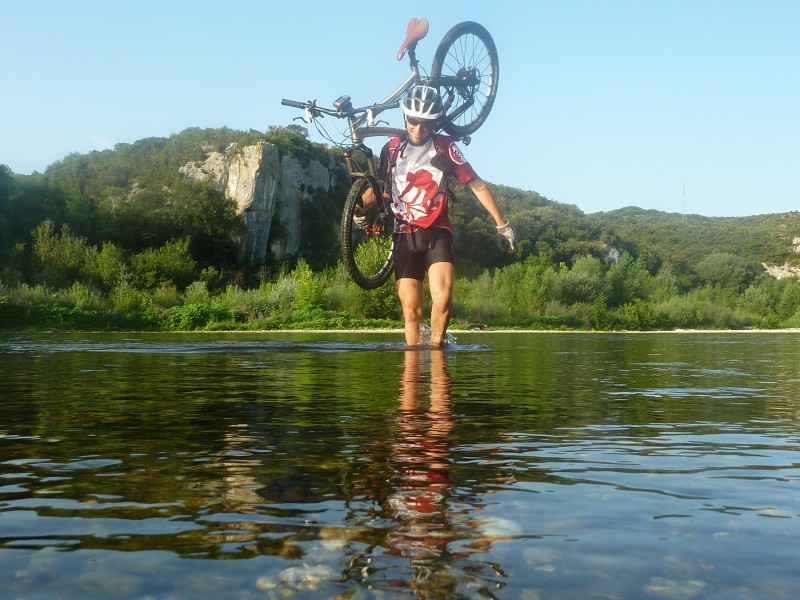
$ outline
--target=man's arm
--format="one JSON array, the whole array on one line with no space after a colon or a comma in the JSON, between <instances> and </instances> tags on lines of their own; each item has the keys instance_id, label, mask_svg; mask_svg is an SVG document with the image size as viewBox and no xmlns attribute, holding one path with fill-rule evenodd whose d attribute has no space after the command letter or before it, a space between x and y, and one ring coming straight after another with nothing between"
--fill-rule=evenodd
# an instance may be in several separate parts
<instances>
[{"instance_id":1,"label":"man's arm","mask_svg":"<svg viewBox=\"0 0 800 600\"><path fill-rule=\"evenodd\" d=\"M469 181L468 185L475 195L478 200L489 213L495 221L497 227L501 227L507 223L492 193L484 181L479 176Z\"/></svg>"},{"instance_id":2,"label":"man's arm","mask_svg":"<svg viewBox=\"0 0 800 600\"><path fill-rule=\"evenodd\" d=\"M496 225L499 246L501 251L514 252L516 247L516 242L514 232L506 220L493 195L483 180L478 177L475 177L467 183L479 201L490 214L495 221Z\"/></svg>"}]
</instances>

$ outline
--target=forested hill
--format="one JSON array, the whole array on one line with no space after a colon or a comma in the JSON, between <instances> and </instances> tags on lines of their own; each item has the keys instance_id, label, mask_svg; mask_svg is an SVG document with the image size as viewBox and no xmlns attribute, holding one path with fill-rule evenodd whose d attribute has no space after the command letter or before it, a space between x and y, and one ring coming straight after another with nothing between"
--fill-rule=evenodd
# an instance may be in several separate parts
<instances>
[{"instance_id":1,"label":"forested hill","mask_svg":"<svg viewBox=\"0 0 800 600\"><path fill-rule=\"evenodd\" d=\"M794 249L798 244L793 240L800 235L800 212L781 213L742 217L707 217L691 214L686 215L641 209L636 207L628 207L617 210L586 215L588 220L598 222L598 227L614 231L624 245L633 255L645 257L652 253L662 260L687 268L692 268L712 254L731 254L753 262L774 265L800 265L800 256Z\"/></svg>"},{"instance_id":2,"label":"forested hill","mask_svg":"<svg viewBox=\"0 0 800 600\"><path fill-rule=\"evenodd\" d=\"M397 325L402 314L391 284L368 293L351 282L339 259L338 227L349 182L339 151L309 141L306 129L292 124L263 132L192 128L166 138L148 138L102 151L68 155L42 172L22 177L0 164L0 330L61 329L334 328ZM763 265L784 267L780 276L800 273L800 214L796 212L738 218L711 218L630 208L587 215L576 207L495 182L489 183L517 235L518 247L513 255L498 252L494 224L469 190L454 184L451 211L457 260L452 324L536 328L626 329L800 327L800 278L781 277Z\"/></svg>"},{"instance_id":3,"label":"forested hill","mask_svg":"<svg viewBox=\"0 0 800 600\"><path fill-rule=\"evenodd\" d=\"M171 239L190 239L198 268L211 267L220 272L259 270L261 266L236 264L235 242L241 226L240 217L219 191L185 179L178 170L187 162L203 160L209 152L266 141L277 145L280 153L332 164L341 159L332 149L310 142L303 127L272 127L268 132L192 128L166 138L149 138L128 144L118 144L113 150L69 155L42 172L27 176L13 175L7 167L0 166L0 257L6 270L20 271L32 263L22 255L31 248L33 231L48 219L56 232L64 226L91 246L101 247L104 242L112 243L129 255L162 245ZM545 198L536 193L507 187L496 181L492 188L517 233L520 248L514 257L505 257L493 251L493 230L480 206L464 188L456 187L452 213L460 258L459 273L469 276L524 260L527 256L545 254L556 264L572 265L578 257L593 256L607 261L624 252L641 261L653 275L666 266L687 288L705 278L702 274L721 261L746 270L751 277L763 271L761 264L779 265L797 263L793 240L800 235L800 216L798 212L737 218L715 218L659 212L630 207L603 213L585 214L576 207ZM337 257L334 238L313 234L295 256L273 256L274 265L303 258L316 269L334 264ZM327 201L304 205L304 220L334 230L347 183L332 186Z\"/></svg>"}]
</instances>

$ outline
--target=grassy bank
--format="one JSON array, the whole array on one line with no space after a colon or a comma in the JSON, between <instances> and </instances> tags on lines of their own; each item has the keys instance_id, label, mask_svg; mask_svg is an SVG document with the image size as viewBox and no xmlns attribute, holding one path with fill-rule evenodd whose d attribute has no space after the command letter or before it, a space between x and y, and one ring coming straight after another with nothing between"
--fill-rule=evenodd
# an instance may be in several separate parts
<instances>
[{"instance_id":1,"label":"grassy bank","mask_svg":"<svg viewBox=\"0 0 800 600\"><path fill-rule=\"evenodd\" d=\"M366 291L354 284L341 266L315 273L301 260L296 267L252 288L231 284L221 288L199 279L180 290L169 280L144 289L123 278L107 290L78 281L57 290L40 284L11 286L0 284L0 331L182 331L401 328L401 311L391 282L378 290ZM685 329L782 329L800 327L800 282L763 278L739 293L729 288L706 286L681 293L669 278L631 269L615 279L616 266L589 274L579 266L560 269L541 259L532 259L470 279L456 278L452 329L473 329L643 331Z\"/></svg>"}]
</instances>

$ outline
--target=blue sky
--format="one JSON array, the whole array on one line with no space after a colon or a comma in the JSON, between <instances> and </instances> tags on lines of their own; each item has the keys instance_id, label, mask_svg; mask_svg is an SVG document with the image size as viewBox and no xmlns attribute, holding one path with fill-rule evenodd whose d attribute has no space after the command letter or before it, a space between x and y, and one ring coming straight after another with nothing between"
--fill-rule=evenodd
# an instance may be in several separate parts
<instances>
[{"instance_id":1,"label":"blue sky","mask_svg":"<svg viewBox=\"0 0 800 600\"><path fill-rule=\"evenodd\" d=\"M0 162L19 174L40 171L73 151L83 153L149 137L165 137L189 127L228 127L247 130L291 123L296 112L280 105L280 98L313 99L326 104L345 92L361 105L382 99L407 75L407 63L394 59L410 17L428 17L431 33L418 45L418 58L428 67L440 38L460 20L480 21L491 32L498 46L501 70L498 98L490 117L463 152L485 180L533 191L591 213L630 206L710 216L740 216L791 211L800 208L800 37L800 2L789 0L555 1L415 1L380 3L369 2L183 1L34 0L3 3L0 42L4 81L0 89Z\"/></svg>"}]
</instances>

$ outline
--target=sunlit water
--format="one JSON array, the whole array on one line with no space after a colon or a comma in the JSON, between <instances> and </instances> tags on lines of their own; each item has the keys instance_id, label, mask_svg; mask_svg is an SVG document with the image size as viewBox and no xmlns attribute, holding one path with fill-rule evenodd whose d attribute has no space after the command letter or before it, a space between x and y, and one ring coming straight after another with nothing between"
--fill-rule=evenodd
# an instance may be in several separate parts
<instances>
[{"instance_id":1,"label":"sunlit water","mask_svg":"<svg viewBox=\"0 0 800 600\"><path fill-rule=\"evenodd\" d=\"M412 596L427 598L800 598L800 337L796 334L458 334L458 343L444 351L405 351L398 334L333 334L51 335L0 335L0 598L366 598Z\"/></svg>"}]
</instances>

